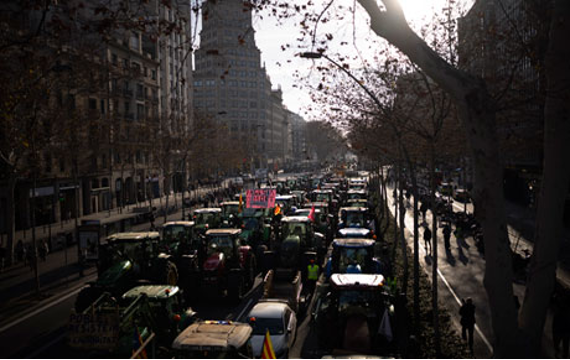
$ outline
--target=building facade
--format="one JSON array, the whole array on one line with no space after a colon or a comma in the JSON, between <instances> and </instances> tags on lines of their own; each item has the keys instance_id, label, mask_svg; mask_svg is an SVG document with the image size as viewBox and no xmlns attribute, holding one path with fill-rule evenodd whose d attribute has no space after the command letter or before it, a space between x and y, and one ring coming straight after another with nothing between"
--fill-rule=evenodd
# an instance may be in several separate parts
<instances>
[{"instance_id":1,"label":"building facade","mask_svg":"<svg viewBox=\"0 0 570 360\"><path fill-rule=\"evenodd\" d=\"M195 106L198 110L209 113L228 129L232 138L239 140L244 146L255 167L266 167L284 161L286 150L287 115L282 103L281 90L272 90L271 82L261 62L261 53L255 43L252 22L252 13L249 3L238 0L226 1L215 1L211 0L204 3L202 11L202 29L200 35L200 47L195 54L194 90Z\"/></svg>"}]
</instances>

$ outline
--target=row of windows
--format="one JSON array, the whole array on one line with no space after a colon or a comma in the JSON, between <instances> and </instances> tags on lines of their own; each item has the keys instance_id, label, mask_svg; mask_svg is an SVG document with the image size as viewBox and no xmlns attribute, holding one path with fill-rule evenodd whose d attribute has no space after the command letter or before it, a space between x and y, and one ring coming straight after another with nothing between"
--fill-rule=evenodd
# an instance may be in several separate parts
<instances>
[{"instance_id":1,"label":"row of windows","mask_svg":"<svg viewBox=\"0 0 570 360\"><path fill-rule=\"evenodd\" d=\"M143 77L149 77L153 80L157 80L157 73L156 69L150 69L145 66L141 66L138 62L132 62L132 64L128 58L121 58L121 64L124 69L128 69L132 68L140 73ZM117 54L111 53L111 61L114 66L119 66L119 59Z\"/></svg>"}]
</instances>

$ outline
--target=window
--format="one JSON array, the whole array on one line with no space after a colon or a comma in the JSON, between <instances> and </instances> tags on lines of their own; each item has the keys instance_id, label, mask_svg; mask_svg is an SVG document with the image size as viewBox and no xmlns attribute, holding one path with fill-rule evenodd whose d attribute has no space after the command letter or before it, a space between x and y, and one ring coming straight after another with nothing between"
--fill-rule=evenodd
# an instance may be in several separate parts
<instances>
[{"instance_id":1,"label":"window","mask_svg":"<svg viewBox=\"0 0 570 360\"><path fill-rule=\"evenodd\" d=\"M114 66L118 65L118 58L116 54L112 54L111 57L112 61L111 59L113 65L116 65Z\"/></svg>"},{"instance_id":2,"label":"window","mask_svg":"<svg viewBox=\"0 0 570 360\"><path fill-rule=\"evenodd\" d=\"M92 98L89 98L88 102L88 106L90 110L96 110L97 108L97 104L96 99Z\"/></svg>"},{"instance_id":3,"label":"window","mask_svg":"<svg viewBox=\"0 0 570 360\"><path fill-rule=\"evenodd\" d=\"M156 71L155 69L151 69L151 78L154 80L156 80Z\"/></svg>"},{"instance_id":4,"label":"window","mask_svg":"<svg viewBox=\"0 0 570 360\"><path fill-rule=\"evenodd\" d=\"M100 100L100 106L101 114L105 114L105 102L104 100Z\"/></svg>"},{"instance_id":5,"label":"window","mask_svg":"<svg viewBox=\"0 0 570 360\"><path fill-rule=\"evenodd\" d=\"M66 168L65 164L65 160L64 158L60 158L59 161L59 168L60 172L65 172L65 168Z\"/></svg>"}]
</instances>

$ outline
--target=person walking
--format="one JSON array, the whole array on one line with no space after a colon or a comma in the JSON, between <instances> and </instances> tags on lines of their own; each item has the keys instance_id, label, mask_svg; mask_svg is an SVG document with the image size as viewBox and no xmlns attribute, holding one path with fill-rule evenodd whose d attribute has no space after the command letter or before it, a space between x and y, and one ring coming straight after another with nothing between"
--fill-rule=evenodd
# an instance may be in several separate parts
<instances>
[{"instance_id":1,"label":"person walking","mask_svg":"<svg viewBox=\"0 0 570 360\"><path fill-rule=\"evenodd\" d=\"M156 207L153 207L149 213L149 220L151 225L150 228L151 231L155 231L156 230L155 223L155 215Z\"/></svg>"},{"instance_id":2,"label":"person walking","mask_svg":"<svg viewBox=\"0 0 570 360\"><path fill-rule=\"evenodd\" d=\"M462 305L459 311L461 317L460 321L462 328L462 336L463 340L468 340L469 349L473 355L473 335L475 323L475 306L473 303L471 298L467 298L467 300L462 300Z\"/></svg>"},{"instance_id":3,"label":"person walking","mask_svg":"<svg viewBox=\"0 0 570 360\"><path fill-rule=\"evenodd\" d=\"M445 249L448 251L450 250L450 244L451 228L449 223L446 223L443 228L443 232L444 244Z\"/></svg>"},{"instance_id":4,"label":"person walking","mask_svg":"<svg viewBox=\"0 0 570 360\"><path fill-rule=\"evenodd\" d=\"M310 259L310 263L307 267L307 287L308 293L312 296L313 293L315 289L319 274L319 266L316 264L314 259Z\"/></svg>"},{"instance_id":5,"label":"person walking","mask_svg":"<svg viewBox=\"0 0 570 360\"><path fill-rule=\"evenodd\" d=\"M426 202L422 202L422 204L420 206L420 211L422 214L422 218L425 222L426 216L426 212L427 214L428 207Z\"/></svg>"},{"instance_id":6,"label":"person walking","mask_svg":"<svg viewBox=\"0 0 570 360\"><path fill-rule=\"evenodd\" d=\"M425 226L423 236L425 244L425 249L429 254L431 257L431 242L432 234L430 228L429 230L429 226ZM428 250L429 247L429 252Z\"/></svg>"}]
</instances>

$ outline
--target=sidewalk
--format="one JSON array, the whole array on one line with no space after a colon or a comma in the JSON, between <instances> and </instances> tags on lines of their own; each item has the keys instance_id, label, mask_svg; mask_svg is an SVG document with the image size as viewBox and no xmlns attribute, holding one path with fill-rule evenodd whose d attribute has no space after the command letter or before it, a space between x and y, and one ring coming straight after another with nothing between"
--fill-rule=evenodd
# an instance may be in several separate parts
<instances>
[{"instance_id":1,"label":"sidewalk","mask_svg":"<svg viewBox=\"0 0 570 360\"><path fill-rule=\"evenodd\" d=\"M461 299L471 297L476 305L476 318L479 329L475 336L475 357L488 357L492 355L486 342L492 345L493 339L491 316L487 295L483 284L485 261L477 249L471 237L460 243L452 234L451 241L451 251L446 251L443 245L443 238L442 229L438 226L437 238L438 242L438 272L440 276L438 280L438 286L441 302L449 306L458 330L460 332L459 317L458 312ZM517 208L515 204L508 204L509 235L512 242L520 241L516 251L523 254L525 248L532 250L532 243L525 238L520 224L514 224L513 219L526 221L528 227L530 218L530 214ZM551 335L551 315L549 311L544 330L542 356L550 358L554 357ZM406 201L405 232L408 245L413 249L413 220L412 197L410 202ZM425 271L431 274L432 257L427 254L424 248L423 230L420 226L419 232L420 246L420 262ZM524 285L513 283L513 291L522 303L525 289ZM567 270L559 268L559 281L568 281ZM393 197L389 195L388 200L392 214L394 214ZM427 223L431 225L432 216L429 210L426 217ZM393 186L388 186L389 194L393 193ZM464 204L458 203L462 208ZM420 224L422 219L420 214Z\"/></svg>"}]
</instances>

